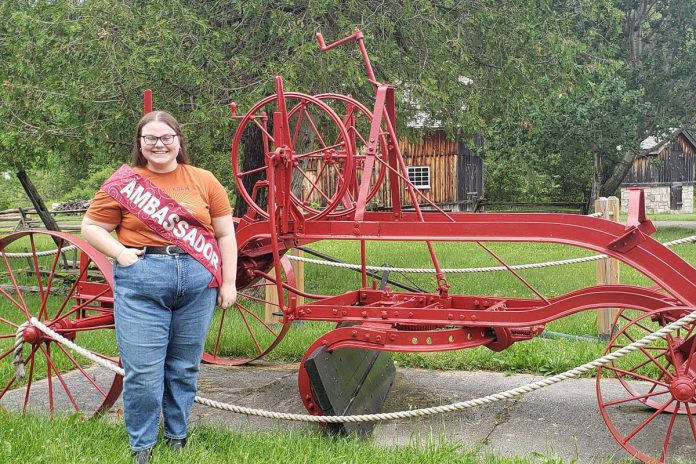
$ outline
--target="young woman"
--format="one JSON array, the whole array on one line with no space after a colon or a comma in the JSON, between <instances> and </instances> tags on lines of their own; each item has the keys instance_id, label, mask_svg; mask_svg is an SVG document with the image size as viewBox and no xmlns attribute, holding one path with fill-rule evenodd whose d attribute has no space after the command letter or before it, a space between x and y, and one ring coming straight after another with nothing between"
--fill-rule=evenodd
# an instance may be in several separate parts
<instances>
[{"instance_id":1,"label":"young woman","mask_svg":"<svg viewBox=\"0 0 696 464\"><path fill-rule=\"evenodd\" d=\"M185 139L175 118L164 111L155 111L144 116L138 124L132 151L132 168L124 165L105 183L95 197L82 224L82 232L87 241L104 254L114 258L114 313L118 345L125 373L123 396L125 425L136 462L147 463L157 439L161 413L164 420L164 435L169 446L178 449L186 444L188 418L195 397L199 367L204 343L216 302L223 308L229 307L237 299L235 286L237 250L229 200L223 187L211 173L188 164ZM117 238L111 234L115 229Z\"/></svg>"}]
</instances>

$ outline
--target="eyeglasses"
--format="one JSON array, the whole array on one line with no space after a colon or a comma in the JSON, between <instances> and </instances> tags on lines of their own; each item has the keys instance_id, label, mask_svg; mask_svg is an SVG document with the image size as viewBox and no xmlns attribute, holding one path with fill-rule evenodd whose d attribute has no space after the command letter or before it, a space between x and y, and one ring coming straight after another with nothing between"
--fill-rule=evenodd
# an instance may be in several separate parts
<instances>
[{"instance_id":1,"label":"eyeglasses","mask_svg":"<svg viewBox=\"0 0 696 464\"><path fill-rule=\"evenodd\" d=\"M167 134L159 137L151 135L146 135L141 137L146 145L156 145L159 139L164 145L169 145L173 143L175 138L178 134Z\"/></svg>"}]
</instances>

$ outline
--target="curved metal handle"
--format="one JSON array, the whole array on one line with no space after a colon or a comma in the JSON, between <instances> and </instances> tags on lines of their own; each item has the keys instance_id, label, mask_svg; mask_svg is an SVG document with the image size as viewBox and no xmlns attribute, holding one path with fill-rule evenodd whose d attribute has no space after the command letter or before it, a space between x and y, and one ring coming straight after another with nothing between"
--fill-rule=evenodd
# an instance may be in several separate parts
<instances>
[{"instance_id":1,"label":"curved metal handle","mask_svg":"<svg viewBox=\"0 0 696 464\"><path fill-rule=\"evenodd\" d=\"M327 46L321 33L317 33L316 36L318 42L320 46L320 51L326 51L334 48L352 40L358 41L363 39L364 37L361 31L356 27L351 35L338 40L332 43Z\"/></svg>"},{"instance_id":2,"label":"curved metal handle","mask_svg":"<svg viewBox=\"0 0 696 464\"><path fill-rule=\"evenodd\" d=\"M355 41L357 42L364 61L369 81L376 87L381 84L376 80L365 46L363 33L356 27L351 35L338 40L326 46L322 33L317 33L316 36L321 51L326 51L334 48L351 41Z\"/></svg>"}]
</instances>

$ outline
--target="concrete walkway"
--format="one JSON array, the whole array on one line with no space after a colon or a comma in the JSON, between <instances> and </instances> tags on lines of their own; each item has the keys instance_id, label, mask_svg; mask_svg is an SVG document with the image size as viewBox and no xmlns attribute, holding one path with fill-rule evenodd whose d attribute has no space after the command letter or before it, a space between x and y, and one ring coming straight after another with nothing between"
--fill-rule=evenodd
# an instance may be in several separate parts
<instances>
[{"instance_id":1,"label":"concrete walkway","mask_svg":"<svg viewBox=\"0 0 696 464\"><path fill-rule=\"evenodd\" d=\"M433 440L442 440L507 456L526 456L536 452L557 455L565 461L575 460L582 463L626 460L631 458L612 437L600 415L596 397L596 383L593 378L565 381L518 398L462 411L423 418L385 422L376 425L374 436L375 442L384 445L424 445ZM527 375L509 375L486 372L433 371L398 367L396 379L385 405L384 411L398 411L453 403L488 395L527 384L542 377ZM285 412L305 413L297 391L297 365L267 365L258 367L224 368L209 366L204 369L199 395L234 404ZM194 421L215 424L236 429L266 430L275 427L313 428L318 426L300 423L278 422L273 420L239 416L197 405L194 409ZM686 421L682 421L681 428L675 427L669 455L683 457L686 462L694 462L696 444ZM620 418L625 430L629 430L653 413L631 405ZM613 398L626 397L625 391L616 380L603 384ZM660 450L665 434L660 437L641 437L641 442Z\"/></svg>"},{"instance_id":2,"label":"concrete walkway","mask_svg":"<svg viewBox=\"0 0 696 464\"><path fill-rule=\"evenodd\" d=\"M375 427L374 441L382 445L425 445L432 441L442 440L507 456L526 456L534 452L556 455L566 461L575 460L581 463L630 461L629 456L610 435L599 413L593 379L567 380L521 397L459 412L414 419L380 423ZM255 366L235 367L203 366L199 388L200 396L237 405L283 412L306 413L297 390L297 364L278 365L263 363ZM478 372L450 372L397 368L397 374L384 411L397 411L451 403L476 398L523 385L541 377L528 375L508 376L500 373ZM297 422L285 422L230 413L195 404L191 419L193 424L210 424L236 430L317 429L321 426ZM670 448L670 456L680 456L684 462L695 462L696 444L683 415L679 419ZM636 407L634 402L624 407L619 419L629 431L652 413L647 408ZM627 397L624 389L613 379L602 384L615 397ZM14 395L7 395L1 405L10 409L21 403L23 392L19 391ZM660 449L664 437L641 437L640 443ZM121 406L119 401L111 413L115 421L121 420L117 412ZM42 385L38 382L32 389L32 395L41 394ZM670 416L664 415L658 419L666 423ZM99 368L95 368L95 375L102 375Z\"/></svg>"},{"instance_id":3,"label":"concrete walkway","mask_svg":"<svg viewBox=\"0 0 696 464\"><path fill-rule=\"evenodd\" d=\"M696 229L696 220L694 221L652 221L656 228L674 227L678 227L692 229Z\"/></svg>"}]
</instances>

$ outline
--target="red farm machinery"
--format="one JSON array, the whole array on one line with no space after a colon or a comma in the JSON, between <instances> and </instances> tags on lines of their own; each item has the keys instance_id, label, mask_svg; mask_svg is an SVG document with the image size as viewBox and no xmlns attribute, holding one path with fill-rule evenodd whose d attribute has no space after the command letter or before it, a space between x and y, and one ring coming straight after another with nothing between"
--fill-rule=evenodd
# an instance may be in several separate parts
<instances>
[{"instance_id":1,"label":"red farm machinery","mask_svg":"<svg viewBox=\"0 0 696 464\"><path fill-rule=\"evenodd\" d=\"M305 358L320 348L329 351L351 348L383 352L432 352L485 346L496 352L539 335L547 323L586 310L621 308L606 353L611 353L690 313L696 305L696 269L650 236L656 230L645 216L642 191L633 189L626 224L589 216L543 213L455 213L442 210L411 184L396 135L394 86L376 81L360 30L328 46L317 36L322 52L347 43L358 44L376 98L371 107L341 93L313 95L285 91L281 77L276 77L276 93L262 100L243 115L232 114L239 122L232 145L232 173L249 210L237 224L239 301L227 310L217 309L204 358L206 362L228 365L246 364L264 356L278 345L295 321L322 321L334 324L308 348ZM24 410L36 405L53 410L56 402L65 400L75 409L89 414L109 409L121 393L122 377L112 374L95 376L68 349L27 322L34 316L55 331L107 359L119 359L113 329L112 263L84 241L67 233L25 230L0 238L0 254L5 268L0 270L0 398L20 390ZM632 455L647 462L668 462L673 448L696 443L696 335L692 324L636 352L622 362L616 361L597 370L598 407L612 435ZM653 281L648 285L594 285L551 297L546 297L486 244L495 242L553 243L578 247L615 258ZM360 245L360 287L331 297L299 290L288 255L289 250L323 240L353 242ZM482 248L534 295L528 298L453 294L435 249L434 242L467 242ZM374 242L423 242L433 268L431 292L380 289L367 274L367 243ZM322 414L303 362L300 366L298 390L310 414ZM385 182L390 186L391 210L374 212L368 205ZM256 136L264 150L262 160L254 166L245 155L245 142ZM639 406L643 414L627 429L614 420L627 406ZM16 334L22 333L24 376L14 367ZM605 384L620 385L621 397L609 397ZM246 337L250 352L228 348ZM277 321L269 322L263 314L270 304ZM58 252L38 251L57 246ZM33 388L41 380L45 389Z\"/></svg>"}]
</instances>

